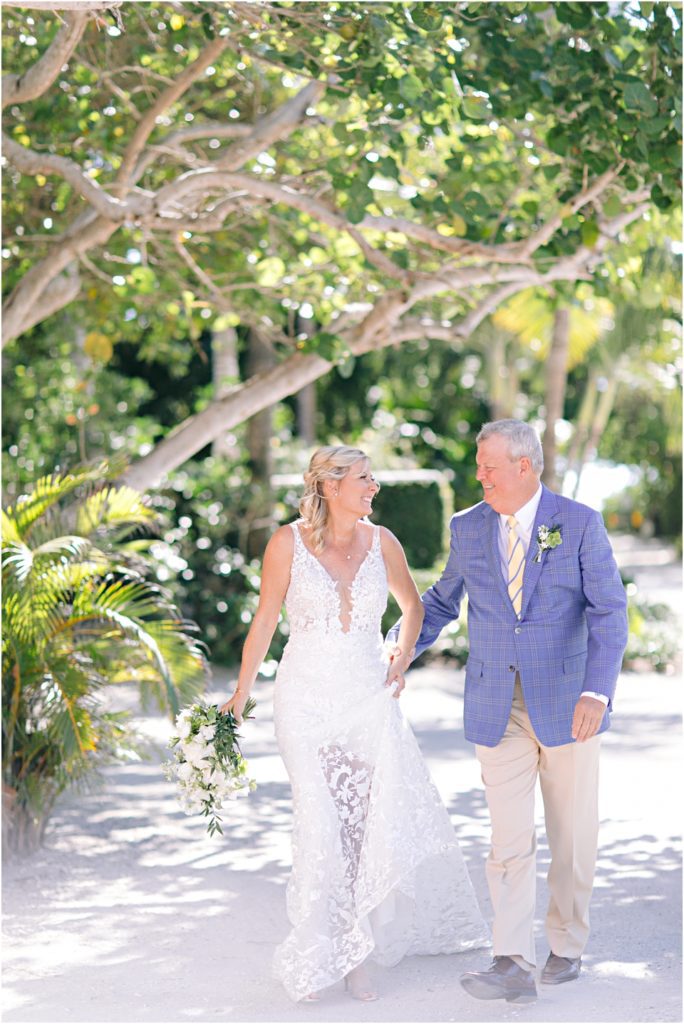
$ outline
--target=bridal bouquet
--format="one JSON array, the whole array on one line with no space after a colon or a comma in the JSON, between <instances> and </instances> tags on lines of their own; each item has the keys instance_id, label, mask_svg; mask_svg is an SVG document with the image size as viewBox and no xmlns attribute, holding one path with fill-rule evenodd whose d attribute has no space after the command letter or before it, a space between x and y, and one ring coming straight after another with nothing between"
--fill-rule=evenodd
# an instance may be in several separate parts
<instances>
[{"instance_id":1,"label":"bridal bouquet","mask_svg":"<svg viewBox=\"0 0 684 1024\"><path fill-rule=\"evenodd\" d=\"M223 834L218 813L225 800L235 799L240 792L254 790L257 784L247 777L247 761L243 758L238 743L237 723L233 714L220 714L217 705L195 703L179 713L176 719L177 735L171 737L168 746L174 750L174 758L162 766L167 779L177 782L179 801L186 814L200 813L209 819L207 830L210 835ZM256 704L250 697L244 709L243 718L249 717Z\"/></svg>"}]
</instances>

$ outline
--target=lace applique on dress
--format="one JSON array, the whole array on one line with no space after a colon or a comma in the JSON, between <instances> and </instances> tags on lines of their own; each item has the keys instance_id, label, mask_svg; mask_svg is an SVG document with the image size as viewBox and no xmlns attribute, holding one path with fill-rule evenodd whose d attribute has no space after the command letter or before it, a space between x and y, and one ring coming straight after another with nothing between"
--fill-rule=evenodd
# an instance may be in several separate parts
<instances>
[{"instance_id":1,"label":"lace applique on dress","mask_svg":"<svg viewBox=\"0 0 684 1024\"><path fill-rule=\"evenodd\" d=\"M290 777L293 796L293 868L287 891L287 909L293 929L276 951L274 969L293 1000L333 984L369 956L385 965L395 964L406 954L455 952L488 944L488 936L448 814L430 777L413 734L385 683L387 664L380 627L389 591L378 526L374 527L373 541L349 588L349 602L345 606L334 579L305 546L296 524L292 524L295 540L291 576L286 601L291 633L276 678L275 720L278 743Z\"/></svg>"},{"instance_id":2,"label":"lace applique on dress","mask_svg":"<svg viewBox=\"0 0 684 1024\"><path fill-rule=\"evenodd\" d=\"M297 524L292 525L295 541L291 578L285 601L292 634L303 632L324 633L328 635L376 632L387 602L387 580L380 542L379 528L374 526L372 542L351 583L346 585L334 579L319 560L306 548Z\"/></svg>"}]
</instances>

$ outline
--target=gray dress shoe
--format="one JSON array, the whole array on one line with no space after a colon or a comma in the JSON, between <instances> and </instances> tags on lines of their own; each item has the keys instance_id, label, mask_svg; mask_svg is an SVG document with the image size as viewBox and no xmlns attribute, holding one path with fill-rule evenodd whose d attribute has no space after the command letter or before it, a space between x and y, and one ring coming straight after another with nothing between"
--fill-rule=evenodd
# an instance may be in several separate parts
<instances>
[{"instance_id":1,"label":"gray dress shoe","mask_svg":"<svg viewBox=\"0 0 684 1024\"><path fill-rule=\"evenodd\" d=\"M525 1003L533 1001L538 997L533 973L522 969L509 956L495 956L488 970L481 972L468 972L461 977L461 984L467 993L478 999L489 1000L501 998L514 1003Z\"/></svg>"},{"instance_id":2,"label":"gray dress shoe","mask_svg":"<svg viewBox=\"0 0 684 1024\"><path fill-rule=\"evenodd\" d=\"M581 957L573 958L558 956L551 952L543 969L541 977L541 983L555 985L574 980L578 978L581 970Z\"/></svg>"}]
</instances>

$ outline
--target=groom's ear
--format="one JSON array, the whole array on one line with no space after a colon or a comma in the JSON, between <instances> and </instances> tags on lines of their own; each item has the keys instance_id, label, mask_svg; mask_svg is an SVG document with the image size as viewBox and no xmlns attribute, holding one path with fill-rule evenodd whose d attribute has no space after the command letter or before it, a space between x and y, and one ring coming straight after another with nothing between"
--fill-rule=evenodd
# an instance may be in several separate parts
<instances>
[{"instance_id":1,"label":"groom's ear","mask_svg":"<svg viewBox=\"0 0 684 1024\"><path fill-rule=\"evenodd\" d=\"M520 460L520 472L521 476L526 475L532 471L532 467L531 462L529 458L523 455Z\"/></svg>"}]
</instances>

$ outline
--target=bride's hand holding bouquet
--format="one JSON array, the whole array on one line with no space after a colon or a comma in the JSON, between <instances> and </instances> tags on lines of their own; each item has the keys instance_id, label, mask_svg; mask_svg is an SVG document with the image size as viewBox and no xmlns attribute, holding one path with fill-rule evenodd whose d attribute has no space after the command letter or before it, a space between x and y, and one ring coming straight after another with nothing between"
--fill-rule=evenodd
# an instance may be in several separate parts
<instances>
[{"instance_id":1,"label":"bride's hand holding bouquet","mask_svg":"<svg viewBox=\"0 0 684 1024\"><path fill-rule=\"evenodd\" d=\"M237 724L241 725L244 718L249 716L249 711L256 705L251 697L249 692L238 687L228 701L227 701L219 707L219 713L223 715L233 715ZM247 714L244 713L247 708ZM250 709L247 705L251 705Z\"/></svg>"}]
</instances>

